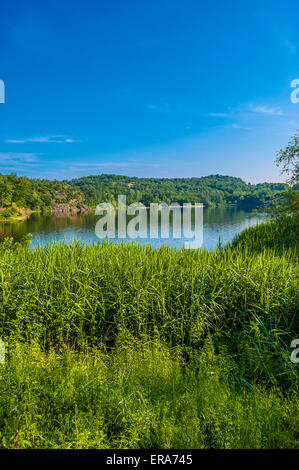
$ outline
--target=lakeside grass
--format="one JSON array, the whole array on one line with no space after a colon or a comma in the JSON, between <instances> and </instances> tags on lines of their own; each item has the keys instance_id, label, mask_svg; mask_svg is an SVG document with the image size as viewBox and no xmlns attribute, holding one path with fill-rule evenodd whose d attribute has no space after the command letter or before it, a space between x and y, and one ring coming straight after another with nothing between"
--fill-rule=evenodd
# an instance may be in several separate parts
<instances>
[{"instance_id":1,"label":"lakeside grass","mask_svg":"<svg viewBox=\"0 0 299 470\"><path fill-rule=\"evenodd\" d=\"M19 344L0 377L0 446L8 448L188 448L295 448L298 437L297 404L295 396L282 394L281 390L258 385L249 390L244 382L237 387L230 382L230 371L233 366L228 359L217 355L209 343L200 351L196 351L187 365L180 347L171 349L158 342L121 344L109 354L68 351L59 354L52 350L45 353L37 346L24 347Z\"/></svg>"},{"instance_id":2,"label":"lakeside grass","mask_svg":"<svg viewBox=\"0 0 299 470\"><path fill-rule=\"evenodd\" d=\"M233 249L239 249L254 252L260 252L269 249L274 250L279 255L290 248L292 251L294 259L299 255L298 246L299 248L299 218L298 215L293 217L287 216L283 216L276 220L275 219L246 229L236 236L231 245Z\"/></svg>"},{"instance_id":3,"label":"lakeside grass","mask_svg":"<svg viewBox=\"0 0 299 470\"><path fill-rule=\"evenodd\" d=\"M298 447L298 366L290 362L290 344L299 332L297 236L290 236L287 244L278 243L277 232L296 233L296 220L287 218L245 230L231 245L217 251L173 249L164 246L158 249L134 244L54 244L30 249L18 246L0 250L0 337L6 342L7 360L0 368L0 446L5 447L196 448L255 448Z\"/></svg>"}]
</instances>

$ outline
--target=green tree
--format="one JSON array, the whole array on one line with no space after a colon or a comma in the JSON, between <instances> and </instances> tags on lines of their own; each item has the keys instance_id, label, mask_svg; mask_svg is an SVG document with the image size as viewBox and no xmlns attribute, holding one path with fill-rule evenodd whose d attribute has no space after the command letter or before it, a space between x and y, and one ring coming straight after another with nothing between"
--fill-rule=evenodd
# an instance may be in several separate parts
<instances>
[{"instance_id":1,"label":"green tree","mask_svg":"<svg viewBox=\"0 0 299 470\"><path fill-rule=\"evenodd\" d=\"M281 172L289 175L288 182L291 186L299 183L299 132L298 130L297 132L291 139L285 149L281 149L277 154L276 161L277 166L283 165Z\"/></svg>"},{"instance_id":2,"label":"green tree","mask_svg":"<svg viewBox=\"0 0 299 470\"><path fill-rule=\"evenodd\" d=\"M294 215L299 218L299 135L298 131L291 139L285 149L281 149L277 154L276 161L277 166L283 165L282 166L281 174L288 174L288 183L292 186L286 190L282 202L278 208L278 213L285 213Z\"/></svg>"}]
</instances>

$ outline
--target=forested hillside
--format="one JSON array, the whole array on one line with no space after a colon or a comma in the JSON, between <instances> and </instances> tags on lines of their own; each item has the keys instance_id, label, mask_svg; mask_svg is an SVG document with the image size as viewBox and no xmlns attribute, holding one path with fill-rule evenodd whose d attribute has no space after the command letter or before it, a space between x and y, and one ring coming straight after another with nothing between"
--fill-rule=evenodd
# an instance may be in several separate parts
<instances>
[{"instance_id":1,"label":"forested hillside","mask_svg":"<svg viewBox=\"0 0 299 470\"><path fill-rule=\"evenodd\" d=\"M245 207L255 208L268 203L275 198L280 196L287 187L287 184L277 183L266 183L254 185L246 184L242 179L228 176L214 175L197 178L141 178L116 175L101 175L97 176L90 176L72 180L70 184L79 188L84 193L86 202L93 207L99 202L116 199L119 194L126 194L128 204L139 201L147 205L152 202L164 202L168 203L175 202L182 203L186 202L195 203L202 203L206 205L235 204L239 204Z\"/></svg>"},{"instance_id":2,"label":"forested hillside","mask_svg":"<svg viewBox=\"0 0 299 470\"><path fill-rule=\"evenodd\" d=\"M35 210L44 209L49 209L58 204L68 204L80 206L83 202L84 196L78 187L73 186L64 181L40 179L32 179L25 177L19 177L15 174L5 175L0 174L0 208L6 208L15 205L20 208Z\"/></svg>"},{"instance_id":3,"label":"forested hillside","mask_svg":"<svg viewBox=\"0 0 299 470\"><path fill-rule=\"evenodd\" d=\"M104 201L117 202L117 195L126 194L128 204L137 201L148 205L152 202L202 203L206 205L238 204L244 207L253 208L269 204L273 199L279 198L288 185L280 183L266 183L254 185L248 184L239 178L217 175L198 178L141 178L116 175L103 175L83 177L69 181L64 181L40 179L32 179L25 177L19 177L15 174L5 175L0 175L0 208L8 208L14 205L20 208L35 210L52 209L60 205L67 204L80 209L86 204L91 208Z\"/></svg>"}]
</instances>

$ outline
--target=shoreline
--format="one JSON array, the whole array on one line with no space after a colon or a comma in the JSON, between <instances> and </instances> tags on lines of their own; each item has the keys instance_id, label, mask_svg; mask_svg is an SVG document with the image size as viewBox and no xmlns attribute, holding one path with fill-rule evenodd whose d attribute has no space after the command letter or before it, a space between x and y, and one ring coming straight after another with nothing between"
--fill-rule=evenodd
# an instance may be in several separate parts
<instances>
[{"instance_id":1,"label":"shoreline","mask_svg":"<svg viewBox=\"0 0 299 470\"><path fill-rule=\"evenodd\" d=\"M39 209L38 210L34 210L21 208L17 208L18 212L22 212L19 216L15 216L6 218L1 218L1 209L0 212L0 223L11 222L16 222L23 221L29 218L31 214L36 213L45 213L58 214L67 216L74 215L82 213L86 213L92 210L96 210L90 208L87 210L82 211L80 210L73 213L71 212L65 212L57 210L49 209L43 211Z\"/></svg>"},{"instance_id":2,"label":"shoreline","mask_svg":"<svg viewBox=\"0 0 299 470\"><path fill-rule=\"evenodd\" d=\"M18 207L18 211L22 213L20 215L6 218L1 218L1 210L0 213L0 223L11 222L17 222L26 220L32 213L42 212L39 210L23 209L19 209Z\"/></svg>"},{"instance_id":3,"label":"shoreline","mask_svg":"<svg viewBox=\"0 0 299 470\"><path fill-rule=\"evenodd\" d=\"M42 209L35 210L20 208L16 208L21 214L17 216L6 218L1 218L1 209L0 212L0 223L15 222L20 222L24 221L29 218L31 214L35 213L54 214L62 216L67 217L75 215L86 214L89 212L93 212L97 209L93 207L89 207L88 209L80 210L73 212L66 212L53 209L41 210ZM181 205L174 205L172 206L168 205L168 208L181 208L181 209L185 207L194 209L200 207L204 208L211 207L237 207L237 204L228 204L211 206L201 203L196 204L186 204L185 206ZM151 206L145 206L135 209L142 209L151 210ZM158 204L158 211L161 212L162 206L158 203L152 203L154 204ZM251 208L252 211L257 211L262 208ZM119 210L118 206L113 206L114 210L117 211ZM129 206L126 206L126 212L127 210Z\"/></svg>"}]
</instances>

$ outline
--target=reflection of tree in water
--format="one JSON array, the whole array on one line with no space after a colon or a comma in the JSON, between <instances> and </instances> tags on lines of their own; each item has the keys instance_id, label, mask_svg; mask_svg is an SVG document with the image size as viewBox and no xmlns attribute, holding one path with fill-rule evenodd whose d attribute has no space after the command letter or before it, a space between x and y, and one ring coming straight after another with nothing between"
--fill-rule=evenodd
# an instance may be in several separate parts
<instances>
[{"instance_id":1,"label":"reflection of tree in water","mask_svg":"<svg viewBox=\"0 0 299 470\"><path fill-rule=\"evenodd\" d=\"M61 229L65 229L69 227L88 227L91 223L90 218L88 213L77 214L66 216L62 214L47 214L33 213L29 218L23 221L9 222L0 223L0 233L3 233L3 237L11 236L17 240L27 233L37 234L41 232L49 233Z\"/></svg>"},{"instance_id":2,"label":"reflection of tree in water","mask_svg":"<svg viewBox=\"0 0 299 470\"><path fill-rule=\"evenodd\" d=\"M222 207L212 208L208 207L204 208L204 212L203 215L204 219L204 223L211 224L217 223L236 222L242 221L246 217L250 216L250 211L243 210L236 207L226 207Z\"/></svg>"},{"instance_id":3,"label":"reflection of tree in water","mask_svg":"<svg viewBox=\"0 0 299 470\"><path fill-rule=\"evenodd\" d=\"M29 233L27 230L24 230L22 221L17 221L13 222L4 222L0 224L0 240L2 243L5 238L12 238L16 241L21 241L26 234Z\"/></svg>"},{"instance_id":4,"label":"reflection of tree in water","mask_svg":"<svg viewBox=\"0 0 299 470\"><path fill-rule=\"evenodd\" d=\"M75 232L80 232L81 235L86 233L88 238L92 238L90 234L94 232L95 226L100 217L92 211L84 213L64 215L60 213L34 213L27 219L23 221L9 222L0 223L0 240L6 237L12 237L17 241L21 241L26 234L31 233L33 240L39 239L44 240L55 236L59 233L61 235L73 232L76 238ZM218 239L217 233L223 232L224 229L227 232L231 231L231 227L234 226L234 231L238 231L238 226L241 230L245 224L250 220L255 223L264 217L262 214L258 215L254 214L249 210L232 207L223 206L214 208L204 207L203 217L204 231L209 230L209 236L213 233L213 237ZM191 216L192 224L194 224L195 209L192 209ZM170 228L172 223L172 214L170 214ZM117 213L116 211L116 229L117 227Z\"/></svg>"}]
</instances>

